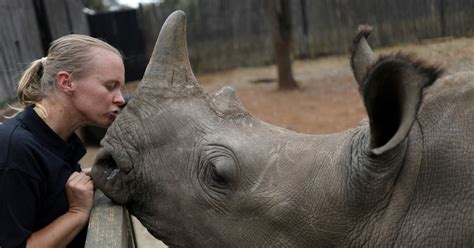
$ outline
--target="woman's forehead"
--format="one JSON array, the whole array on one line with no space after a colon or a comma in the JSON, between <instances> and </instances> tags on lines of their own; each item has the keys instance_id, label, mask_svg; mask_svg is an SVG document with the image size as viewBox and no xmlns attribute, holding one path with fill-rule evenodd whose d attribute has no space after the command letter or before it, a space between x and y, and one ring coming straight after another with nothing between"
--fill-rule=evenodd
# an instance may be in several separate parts
<instances>
[{"instance_id":1,"label":"woman's forehead","mask_svg":"<svg viewBox=\"0 0 474 248\"><path fill-rule=\"evenodd\" d=\"M123 64L123 61L121 55L116 53L116 52L105 48L97 47L92 47L90 52L91 52L94 58L92 61L108 60L113 61L118 61Z\"/></svg>"},{"instance_id":2,"label":"woman's forehead","mask_svg":"<svg viewBox=\"0 0 474 248\"><path fill-rule=\"evenodd\" d=\"M93 52L93 57L91 60L91 69L90 73L96 74L98 77L103 79L107 81L117 81L123 83L124 79L124 66L122 58L114 52L104 49L97 50Z\"/></svg>"}]
</instances>

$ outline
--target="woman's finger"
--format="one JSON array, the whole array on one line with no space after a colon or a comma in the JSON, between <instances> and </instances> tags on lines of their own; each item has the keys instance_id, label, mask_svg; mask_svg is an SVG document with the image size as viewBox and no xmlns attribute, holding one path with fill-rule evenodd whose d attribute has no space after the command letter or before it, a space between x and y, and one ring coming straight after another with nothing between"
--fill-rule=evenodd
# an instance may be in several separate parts
<instances>
[{"instance_id":1,"label":"woman's finger","mask_svg":"<svg viewBox=\"0 0 474 248\"><path fill-rule=\"evenodd\" d=\"M67 183L68 183L75 180L80 174L77 172L73 172L69 177L67 181Z\"/></svg>"},{"instance_id":2,"label":"woman's finger","mask_svg":"<svg viewBox=\"0 0 474 248\"><path fill-rule=\"evenodd\" d=\"M91 180L91 178L85 174L83 173L81 173L80 177L77 178L77 183L80 184L84 184Z\"/></svg>"}]
</instances>

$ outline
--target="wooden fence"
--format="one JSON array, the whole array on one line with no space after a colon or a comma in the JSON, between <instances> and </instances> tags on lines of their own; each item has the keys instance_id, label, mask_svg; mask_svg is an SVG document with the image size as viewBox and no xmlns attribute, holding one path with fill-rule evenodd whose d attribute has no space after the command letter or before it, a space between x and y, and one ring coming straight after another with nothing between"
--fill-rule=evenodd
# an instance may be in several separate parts
<instances>
[{"instance_id":1,"label":"wooden fence","mask_svg":"<svg viewBox=\"0 0 474 248\"><path fill-rule=\"evenodd\" d=\"M52 40L56 39L64 35L73 33L78 34L89 34L89 28L86 16L83 12L84 4L83 6L82 1L74 0L44 0L44 4L46 17L48 21L48 25L50 32Z\"/></svg>"},{"instance_id":2,"label":"wooden fence","mask_svg":"<svg viewBox=\"0 0 474 248\"><path fill-rule=\"evenodd\" d=\"M400 43L412 42L424 39L447 36L474 36L474 0L399 0L395 1L391 0L325 0L315 1L305 0L307 16L308 30L308 54L311 58L320 54L345 52L358 24L366 23L374 25L374 31L371 38L374 46L382 46ZM296 42L301 44L301 34L296 33ZM297 55L301 54L302 50L296 50Z\"/></svg>"},{"instance_id":3,"label":"wooden fence","mask_svg":"<svg viewBox=\"0 0 474 248\"><path fill-rule=\"evenodd\" d=\"M44 56L51 41L63 35L71 33L76 33L89 34L87 21L83 12L83 6L81 1L73 0L0 0L0 106L15 98L17 82L23 72L29 65L33 61Z\"/></svg>"},{"instance_id":4,"label":"wooden fence","mask_svg":"<svg viewBox=\"0 0 474 248\"><path fill-rule=\"evenodd\" d=\"M35 9L32 1L22 0L13 1L3 0L0 3L0 48L0 103L7 101L15 96L16 82L22 71L28 63L37 58L41 57L43 53L39 31L35 16Z\"/></svg>"},{"instance_id":5,"label":"wooden fence","mask_svg":"<svg viewBox=\"0 0 474 248\"><path fill-rule=\"evenodd\" d=\"M321 55L347 52L353 35L359 24L368 23L375 26L371 42L375 47L445 36L474 36L474 0L357 0L292 0L293 52L297 58L313 58ZM273 62L273 56L270 26L265 16L264 1L244 0L237 1L215 0L174 1L169 0L161 4L142 5L138 10L138 16L144 33L147 53L150 54L162 24L168 15L176 9L182 9L187 13L188 19L187 23L189 52L191 63L195 71L211 71L235 67L267 64Z\"/></svg>"},{"instance_id":6,"label":"wooden fence","mask_svg":"<svg viewBox=\"0 0 474 248\"><path fill-rule=\"evenodd\" d=\"M96 190L95 194L94 205L89 222L88 231L85 246L85 248L109 247L120 248L133 248L137 247L131 218L125 207L115 204L99 190Z\"/></svg>"},{"instance_id":7,"label":"wooden fence","mask_svg":"<svg viewBox=\"0 0 474 248\"><path fill-rule=\"evenodd\" d=\"M153 4L142 6L138 9L138 17L144 33L147 54L151 54L152 50L161 27L168 15L176 9L182 9L187 15L187 30L189 54L194 71L210 71L231 68L239 66L250 66L270 63L272 58L272 43L268 21L264 15L263 1L246 0L232 1L210 0L189 1L188 5L174 4L178 1L166 1L161 5Z\"/></svg>"},{"instance_id":8,"label":"wooden fence","mask_svg":"<svg viewBox=\"0 0 474 248\"><path fill-rule=\"evenodd\" d=\"M293 53L296 58L314 58L322 55L346 52L358 24L367 23L375 25L371 42L375 47L445 36L474 36L474 0L335 0L293 0L292 3ZM167 0L159 4L142 5L137 11L139 29L143 31L146 57L150 56L161 26L168 15L176 9L183 9L188 15L187 25L189 53L192 66L196 72L212 71L242 66L253 66L273 63L273 54L270 25L265 15L264 1L246 0L233 1L227 0L195 0L189 1ZM1 46L0 63L0 105L15 96L16 83L23 70L33 60L41 57L52 40L62 35L70 33L89 33L87 21L82 11L82 2L77 0L0 0L0 42Z\"/></svg>"}]
</instances>

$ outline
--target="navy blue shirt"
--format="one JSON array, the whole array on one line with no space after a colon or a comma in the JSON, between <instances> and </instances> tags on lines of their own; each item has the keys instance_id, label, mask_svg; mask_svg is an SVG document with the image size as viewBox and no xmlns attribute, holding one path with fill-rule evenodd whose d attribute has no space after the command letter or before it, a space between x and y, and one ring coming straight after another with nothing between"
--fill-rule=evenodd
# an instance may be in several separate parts
<instances>
[{"instance_id":1,"label":"navy blue shirt","mask_svg":"<svg viewBox=\"0 0 474 248\"><path fill-rule=\"evenodd\" d=\"M24 247L29 236L34 232L43 228L68 211L68 202L65 190L65 185L70 175L75 171L82 171L78 162L85 153L85 148L77 135L73 134L67 142L62 139L41 119L31 107L26 107L24 111L0 125L0 248L15 247ZM87 225L71 243L67 247L84 247Z\"/></svg>"}]
</instances>

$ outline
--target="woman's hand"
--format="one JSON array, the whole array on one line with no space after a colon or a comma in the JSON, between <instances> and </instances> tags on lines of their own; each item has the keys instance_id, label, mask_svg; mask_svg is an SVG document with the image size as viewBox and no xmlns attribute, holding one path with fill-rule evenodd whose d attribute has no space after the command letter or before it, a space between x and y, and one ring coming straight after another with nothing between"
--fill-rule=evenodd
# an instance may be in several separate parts
<instances>
[{"instance_id":1,"label":"woman's hand","mask_svg":"<svg viewBox=\"0 0 474 248\"><path fill-rule=\"evenodd\" d=\"M94 184L91 178L83 172L74 172L69 178L67 182L65 187L67 196L69 201L69 212L78 213L85 213L88 219L91 210L93 206Z\"/></svg>"},{"instance_id":2,"label":"woman's hand","mask_svg":"<svg viewBox=\"0 0 474 248\"><path fill-rule=\"evenodd\" d=\"M65 188L68 200L69 200L69 211L59 217L45 227L33 233L27 240L27 247L66 247L69 242L71 242L87 223L89 219L90 213L93 206L94 184L91 178L83 172L74 172L69 178L66 183Z\"/></svg>"}]
</instances>

